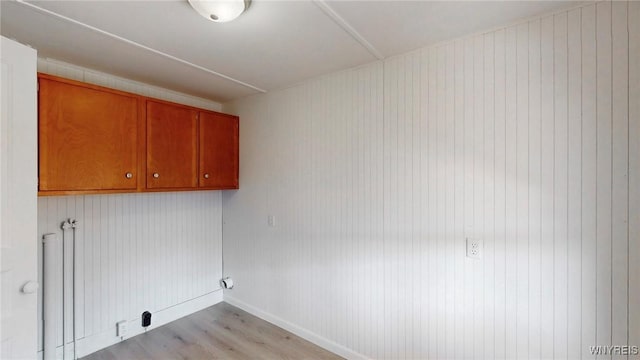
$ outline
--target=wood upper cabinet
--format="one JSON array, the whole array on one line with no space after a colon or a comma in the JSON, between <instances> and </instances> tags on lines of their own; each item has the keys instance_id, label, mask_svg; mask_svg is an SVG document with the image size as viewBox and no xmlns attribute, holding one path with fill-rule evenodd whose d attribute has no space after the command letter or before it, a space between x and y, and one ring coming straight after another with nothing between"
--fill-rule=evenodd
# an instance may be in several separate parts
<instances>
[{"instance_id":1,"label":"wood upper cabinet","mask_svg":"<svg viewBox=\"0 0 640 360\"><path fill-rule=\"evenodd\" d=\"M133 190L137 189L138 165L137 157L138 145L138 96L40 74L39 79L39 190L46 192L113 190Z\"/></svg>"},{"instance_id":2,"label":"wood upper cabinet","mask_svg":"<svg viewBox=\"0 0 640 360\"><path fill-rule=\"evenodd\" d=\"M200 112L199 118L199 186L204 188L227 189L238 189L238 184L239 122L238 117L224 114L204 112Z\"/></svg>"},{"instance_id":3,"label":"wood upper cabinet","mask_svg":"<svg viewBox=\"0 0 640 360\"><path fill-rule=\"evenodd\" d=\"M238 117L150 98L39 73L39 195L52 195L168 191L208 189L238 189L239 121Z\"/></svg>"},{"instance_id":4,"label":"wood upper cabinet","mask_svg":"<svg viewBox=\"0 0 640 360\"><path fill-rule=\"evenodd\" d=\"M177 189L194 188L198 187L197 158L197 129L197 122L198 110L178 105L147 100L146 111L147 149L146 187L150 189L160 189L173 188Z\"/></svg>"}]
</instances>

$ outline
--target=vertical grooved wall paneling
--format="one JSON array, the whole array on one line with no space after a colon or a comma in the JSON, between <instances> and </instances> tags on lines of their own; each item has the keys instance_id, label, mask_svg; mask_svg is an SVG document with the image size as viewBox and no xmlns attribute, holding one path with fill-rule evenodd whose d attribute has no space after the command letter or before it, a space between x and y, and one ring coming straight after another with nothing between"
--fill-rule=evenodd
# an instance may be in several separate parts
<instances>
[{"instance_id":1,"label":"vertical grooved wall paneling","mask_svg":"<svg viewBox=\"0 0 640 360\"><path fill-rule=\"evenodd\" d=\"M628 152L629 170L628 181L629 200L628 207L629 223L627 243L628 247L627 263L628 267L627 271L628 291L629 296L627 304L627 322L628 327L627 342L635 341L640 338L640 312L635 304L640 304L640 281L636 281L640 276L640 240L640 215L640 187L633 184L640 184L640 159L637 154L640 154L640 101L636 101L640 98L640 2L629 2L627 18L629 41L628 55L629 87L628 97L629 101L628 124Z\"/></svg>"},{"instance_id":2,"label":"vertical grooved wall paneling","mask_svg":"<svg viewBox=\"0 0 640 360\"><path fill-rule=\"evenodd\" d=\"M236 279L236 288L224 293L227 300L256 310L295 326L349 357L392 358L591 358L590 345L640 345L640 223L640 29L639 2L598 2L386 59L376 63L336 73L284 90L237 100L224 106L241 116L241 191L223 196L226 270ZM482 260L465 257L465 238L483 240ZM277 217L276 227L267 226L267 215Z\"/></svg>"},{"instance_id":3,"label":"vertical grooved wall paneling","mask_svg":"<svg viewBox=\"0 0 640 360\"><path fill-rule=\"evenodd\" d=\"M155 313L206 295L220 289L219 280L222 276L222 191L200 191L191 192L50 197L40 197L38 201L38 235L53 232L63 236L59 226L66 219L73 218L79 221L76 236L76 337L95 350L117 341L115 329L119 320L135 321L129 332L139 325L140 314L146 310ZM95 84L220 111L221 106L217 103L180 94L51 60L39 59L39 71ZM71 259L71 231L66 231L66 258ZM72 324L68 322L65 329L66 343L72 342ZM62 296L60 292L58 322L62 325ZM66 284L72 283L71 271L65 277ZM62 345L62 331L58 331L58 345ZM71 313L71 301L64 312ZM40 247L39 258L42 265L42 252ZM71 296L71 288L67 287L67 295ZM40 337L39 350L43 346ZM39 316L42 320L41 306Z\"/></svg>"}]
</instances>

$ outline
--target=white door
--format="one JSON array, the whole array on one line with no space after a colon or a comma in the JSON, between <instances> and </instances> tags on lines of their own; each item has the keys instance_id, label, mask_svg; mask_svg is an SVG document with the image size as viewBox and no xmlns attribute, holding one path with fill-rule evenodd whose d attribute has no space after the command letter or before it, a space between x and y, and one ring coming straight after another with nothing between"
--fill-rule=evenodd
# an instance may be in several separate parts
<instances>
[{"instance_id":1,"label":"white door","mask_svg":"<svg viewBox=\"0 0 640 360\"><path fill-rule=\"evenodd\" d=\"M1 36L0 58L1 62L0 93L1 100L0 115L0 293L0 359L16 359L35 358L37 349L37 290L37 248L38 244L37 233L37 86L36 69L37 55L35 50Z\"/></svg>"}]
</instances>

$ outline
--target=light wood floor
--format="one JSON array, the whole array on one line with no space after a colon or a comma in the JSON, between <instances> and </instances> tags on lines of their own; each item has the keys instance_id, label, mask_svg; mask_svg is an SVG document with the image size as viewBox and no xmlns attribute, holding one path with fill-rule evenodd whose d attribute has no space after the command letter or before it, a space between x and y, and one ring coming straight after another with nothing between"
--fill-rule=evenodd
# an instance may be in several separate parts
<instances>
[{"instance_id":1,"label":"light wood floor","mask_svg":"<svg viewBox=\"0 0 640 360\"><path fill-rule=\"evenodd\" d=\"M150 331L84 357L84 360L156 359L343 359L285 330L226 303L220 303L211 307Z\"/></svg>"}]
</instances>

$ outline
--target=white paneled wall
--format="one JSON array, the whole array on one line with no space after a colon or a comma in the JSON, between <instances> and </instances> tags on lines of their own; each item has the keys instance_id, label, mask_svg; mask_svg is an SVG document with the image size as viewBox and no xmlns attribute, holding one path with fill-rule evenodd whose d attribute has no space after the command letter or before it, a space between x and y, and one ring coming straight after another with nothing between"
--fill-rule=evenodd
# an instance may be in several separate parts
<instances>
[{"instance_id":1,"label":"white paneled wall","mask_svg":"<svg viewBox=\"0 0 640 360\"><path fill-rule=\"evenodd\" d=\"M196 107L217 111L221 111L221 104L205 99L188 95L120 77L60 61L47 58L38 58L38 71L44 73L84 82L141 95Z\"/></svg>"},{"instance_id":2,"label":"white paneled wall","mask_svg":"<svg viewBox=\"0 0 640 360\"><path fill-rule=\"evenodd\" d=\"M77 339L83 339L106 334L115 339L115 323L121 320L135 320L137 324L143 311L158 312L218 290L222 273L221 262L221 238L222 228L221 191L197 192L51 197L40 197L38 204L38 231L40 235L53 232L62 237L60 226L63 221L69 218L78 220L79 225L76 231L76 309ZM71 323L67 328L67 340L71 341ZM71 246L66 246L67 259L71 259ZM71 232L67 230L67 245L71 245ZM58 334L62 345L62 331ZM67 285L72 281L68 275Z\"/></svg>"},{"instance_id":3,"label":"white paneled wall","mask_svg":"<svg viewBox=\"0 0 640 360\"><path fill-rule=\"evenodd\" d=\"M222 191L190 192L50 197L40 197L38 203L38 235L54 232L62 236L60 225L65 219L74 218L79 222L76 237L76 337L79 341L78 355L82 356L121 340L116 335L116 321L131 320L129 336L140 333L140 314L147 309L154 314L152 324L156 326L200 309L221 298L219 280L222 276ZM219 104L141 84L59 62L40 59L39 71L177 102L219 110ZM72 326L68 322L65 337L69 344L72 340ZM59 321L62 325L62 301L58 299ZM71 258L71 247L66 246L67 256ZM62 333L60 329L58 345L62 345ZM42 349L42 336L39 336L39 349ZM42 248L38 256L42 266ZM67 285L71 283L71 276L67 275ZM67 314L71 314L71 307L66 307ZM68 231L67 244L71 245Z\"/></svg>"},{"instance_id":4,"label":"white paneled wall","mask_svg":"<svg viewBox=\"0 0 640 360\"><path fill-rule=\"evenodd\" d=\"M640 156L640 2L599 2L501 29L449 42L308 82L293 88L234 101L224 108L241 116L240 190L223 197L225 273L234 277L236 288L225 292L225 299L272 320L346 356L378 358L591 358L590 345L640 345ZM482 260L465 258L465 238L481 239L484 243ZM268 226L267 215L275 215L275 227Z\"/></svg>"}]
</instances>

